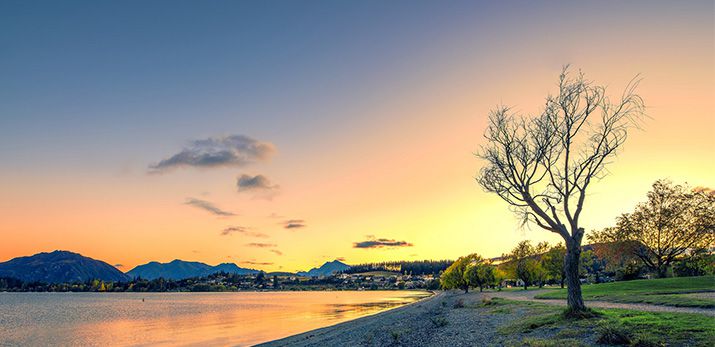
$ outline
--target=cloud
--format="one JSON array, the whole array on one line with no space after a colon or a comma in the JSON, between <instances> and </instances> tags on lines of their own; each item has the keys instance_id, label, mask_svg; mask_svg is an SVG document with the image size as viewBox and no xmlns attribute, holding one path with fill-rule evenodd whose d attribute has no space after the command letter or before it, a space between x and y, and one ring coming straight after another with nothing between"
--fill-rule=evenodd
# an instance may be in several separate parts
<instances>
[{"instance_id":1,"label":"cloud","mask_svg":"<svg viewBox=\"0 0 715 347\"><path fill-rule=\"evenodd\" d=\"M235 226L231 226L222 230L221 235L228 236L234 233L240 233L249 236L260 238L268 238L269 236L265 234L259 232L251 231L250 227Z\"/></svg>"},{"instance_id":2,"label":"cloud","mask_svg":"<svg viewBox=\"0 0 715 347\"><path fill-rule=\"evenodd\" d=\"M261 190L275 190L279 188L279 186L271 183L269 179L265 176L260 174L254 176L243 174L237 178L237 186L239 192Z\"/></svg>"},{"instance_id":3,"label":"cloud","mask_svg":"<svg viewBox=\"0 0 715 347\"><path fill-rule=\"evenodd\" d=\"M377 239L373 237L368 237L368 240L359 242L353 242L353 248L361 248L365 249L374 248L386 248L407 247L411 247L414 245L405 241L399 241L392 239L381 238Z\"/></svg>"},{"instance_id":4,"label":"cloud","mask_svg":"<svg viewBox=\"0 0 715 347\"><path fill-rule=\"evenodd\" d=\"M302 228L306 227L305 220L299 219L289 219L291 220L287 220L282 223L285 229L293 229Z\"/></svg>"},{"instance_id":5,"label":"cloud","mask_svg":"<svg viewBox=\"0 0 715 347\"><path fill-rule=\"evenodd\" d=\"M269 266L274 264L275 263L269 262L265 262L247 261L242 261L238 263L252 265L254 265Z\"/></svg>"},{"instance_id":6,"label":"cloud","mask_svg":"<svg viewBox=\"0 0 715 347\"><path fill-rule=\"evenodd\" d=\"M277 255L281 256L284 254L280 251L275 249L270 249L269 251Z\"/></svg>"},{"instance_id":7,"label":"cloud","mask_svg":"<svg viewBox=\"0 0 715 347\"><path fill-rule=\"evenodd\" d=\"M207 201L194 198L188 198L185 204L199 208L218 216L233 216L237 215L228 211L223 210L217 207L212 203Z\"/></svg>"},{"instance_id":8,"label":"cloud","mask_svg":"<svg viewBox=\"0 0 715 347\"><path fill-rule=\"evenodd\" d=\"M225 167L241 167L255 162L268 160L276 151L275 146L268 142L259 141L244 135L228 135L230 136L212 137L207 139L191 141L189 145L179 152L154 164L149 166L150 172L156 173L160 173L181 167L198 167L202 168Z\"/></svg>"},{"instance_id":9,"label":"cloud","mask_svg":"<svg viewBox=\"0 0 715 347\"><path fill-rule=\"evenodd\" d=\"M272 248L277 246L276 244L266 243L249 243L245 246L260 248Z\"/></svg>"},{"instance_id":10,"label":"cloud","mask_svg":"<svg viewBox=\"0 0 715 347\"><path fill-rule=\"evenodd\" d=\"M346 261L346 258L342 257L338 257L334 259L339 261L343 262Z\"/></svg>"},{"instance_id":11,"label":"cloud","mask_svg":"<svg viewBox=\"0 0 715 347\"><path fill-rule=\"evenodd\" d=\"M120 263L115 264L113 266L117 268L125 267L124 266L124 265Z\"/></svg>"},{"instance_id":12,"label":"cloud","mask_svg":"<svg viewBox=\"0 0 715 347\"><path fill-rule=\"evenodd\" d=\"M267 216L267 218L276 219L281 219L285 218L285 217L274 212L272 213L271 214Z\"/></svg>"}]
</instances>

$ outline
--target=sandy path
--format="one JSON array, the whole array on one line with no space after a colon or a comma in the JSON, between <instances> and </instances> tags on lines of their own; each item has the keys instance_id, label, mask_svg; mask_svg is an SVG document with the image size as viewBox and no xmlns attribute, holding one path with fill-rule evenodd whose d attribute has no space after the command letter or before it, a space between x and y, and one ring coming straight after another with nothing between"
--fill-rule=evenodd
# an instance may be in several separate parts
<instances>
[{"instance_id":1,"label":"sandy path","mask_svg":"<svg viewBox=\"0 0 715 347\"><path fill-rule=\"evenodd\" d=\"M715 316L715 309L698 308L688 307L678 307L659 305L632 303L621 303L601 301L593 301L587 300L586 305L590 307L613 309L624 309L653 312L668 312L691 313L703 314L710 316ZM530 301L554 305L566 306L565 300L553 299L535 299L536 295L550 291L547 289L545 290L515 291L489 292L484 295L491 297L499 297L513 300L524 301Z\"/></svg>"}]
</instances>

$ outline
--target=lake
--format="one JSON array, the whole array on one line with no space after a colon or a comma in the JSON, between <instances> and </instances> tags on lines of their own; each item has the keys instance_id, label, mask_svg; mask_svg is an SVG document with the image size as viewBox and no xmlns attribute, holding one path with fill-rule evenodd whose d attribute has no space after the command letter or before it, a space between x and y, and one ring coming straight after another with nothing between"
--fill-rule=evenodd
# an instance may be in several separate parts
<instances>
[{"instance_id":1,"label":"lake","mask_svg":"<svg viewBox=\"0 0 715 347\"><path fill-rule=\"evenodd\" d=\"M186 346L228 345L245 346L276 339L372 314L424 298L429 293L418 291L324 291L320 292L245 292L223 293L0 293L0 346L33 345L91 346L96 345L129 346L157 345Z\"/></svg>"}]
</instances>

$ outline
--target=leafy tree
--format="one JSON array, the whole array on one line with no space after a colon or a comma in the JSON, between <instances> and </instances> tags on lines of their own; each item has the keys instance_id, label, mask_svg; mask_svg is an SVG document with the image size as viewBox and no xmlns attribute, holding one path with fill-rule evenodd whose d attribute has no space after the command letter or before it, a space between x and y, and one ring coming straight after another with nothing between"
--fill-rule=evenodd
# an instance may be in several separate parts
<instances>
[{"instance_id":1,"label":"leafy tree","mask_svg":"<svg viewBox=\"0 0 715 347\"><path fill-rule=\"evenodd\" d=\"M673 269L675 275L683 277L690 276L702 276L712 274L715 272L715 254L712 253L705 249L699 249L692 252L690 256L675 263Z\"/></svg>"},{"instance_id":2,"label":"leafy tree","mask_svg":"<svg viewBox=\"0 0 715 347\"><path fill-rule=\"evenodd\" d=\"M694 190L682 185L674 185L666 180L658 180L653 184L652 189L647 195L647 201L638 204L633 212L624 214L618 218L616 227L608 228L594 234L592 239L600 242L617 241L636 241L641 247L634 247L634 254L652 271L660 277L665 277L670 264L690 250L710 247L715 241L715 196L706 190Z\"/></svg>"},{"instance_id":3,"label":"leafy tree","mask_svg":"<svg viewBox=\"0 0 715 347\"><path fill-rule=\"evenodd\" d=\"M497 266L493 267L493 280L492 285L499 289L500 291L502 288L502 283L508 276L507 272L501 267Z\"/></svg>"},{"instance_id":4,"label":"leafy tree","mask_svg":"<svg viewBox=\"0 0 715 347\"><path fill-rule=\"evenodd\" d=\"M591 250L588 250L583 252L581 256L580 268L580 275L584 277L593 276L596 283L600 283L600 275L604 268L604 262L596 256L595 252Z\"/></svg>"},{"instance_id":5,"label":"leafy tree","mask_svg":"<svg viewBox=\"0 0 715 347\"><path fill-rule=\"evenodd\" d=\"M522 219L523 223L532 223L548 231L556 233L564 239L567 251L565 269L568 288L567 302L570 311L574 313L585 310L579 278L578 267L584 230L580 220L585 204L588 189L592 183L606 175L606 164L612 162L620 148L625 142L629 130L638 124L643 114L644 105L641 98L634 92L637 82L629 84L621 98L614 102L605 95L606 88L585 79L582 73L571 77L566 66L560 76L558 94L548 96L544 107L538 116L528 118L514 113L509 107L499 107L489 114L489 124L484 135L488 142L477 155L486 162L477 179L479 183L486 191L494 193L507 202Z\"/></svg>"},{"instance_id":6,"label":"leafy tree","mask_svg":"<svg viewBox=\"0 0 715 347\"><path fill-rule=\"evenodd\" d=\"M494 282L494 267L479 256L475 255L468 264L467 262L464 272L464 276L468 286L479 287L481 293L484 286L488 286Z\"/></svg>"},{"instance_id":7,"label":"leafy tree","mask_svg":"<svg viewBox=\"0 0 715 347\"><path fill-rule=\"evenodd\" d=\"M463 289L467 294L470 284L465 274L468 265L477 259L481 259L482 258L475 254L470 254L470 255L462 257L458 259L444 271L440 278L441 286L445 289Z\"/></svg>"},{"instance_id":8,"label":"leafy tree","mask_svg":"<svg viewBox=\"0 0 715 347\"><path fill-rule=\"evenodd\" d=\"M542 265L544 269L550 278L557 280L560 284L561 288L564 288L565 274L564 263L566 254L566 250L564 246L560 243L555 246L549 249L542 257Z\"/></svg>"},{"instance_id":9,"label":"leafy tree","mask_svg":"<svg viewBox=\"0 0 715 347\"><path fill-rule=\"evenodd\" d=\"M640 245L638 242L632 241L600 242L593 240L592 236L588 237L593 242L591 246L595 255L603 261L604 271L616 274L617 280L623 279L635 279L640 271L640 259L634 255ZM630 277L635 275L635 277Z\"/></svg>"},{"instance_id":10,"label":"leafy tree","mask_svg":"<svg viewBox=\"0 0 715 347\"><path fill-rule=\"evenodd\" d=\"M545 272L540 262L537 258L542 253L548 248L548 243L541 243L534 247L529 240L525 240L520 242L509 254L505 256L508 260L506 267L515 277L523 282L524 290L528 289L528 285L539 282L540 279L543 279Z\"/></svg>"}]
</instances>

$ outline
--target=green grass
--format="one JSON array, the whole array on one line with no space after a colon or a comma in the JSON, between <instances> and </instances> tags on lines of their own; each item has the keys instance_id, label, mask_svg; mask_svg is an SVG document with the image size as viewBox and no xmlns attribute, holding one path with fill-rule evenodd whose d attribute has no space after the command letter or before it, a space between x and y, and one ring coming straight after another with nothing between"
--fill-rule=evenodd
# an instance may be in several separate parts
<instances>
[{"instance_id":1,"label":"green grass","mask_svg":"<svg viewBox=\"0 0 715 347\"><path fill-rule=\"evenodd\" d=\"M641 303L685 307L715 308L715 300L692 297L684 294L693 293L715 291L715 276L702 276L700 277L686 277L659 279L626 281L582 286L584 300L594 300L629 303ZM536 295L536 299L566 299L566 290L560 289Z\"/></svg>"},{"instance_id":2,"label":"green grass","mask_svg":"<svg viewBox=\"0 0 715 347\"><path fill-rule=\"evenodd\" d=\"M508 301L512 306L525 308L527 312L525 318L517 320L499 329L500 333L510 340L513 345L526 346L557 346L588 345L597 340L603 332L604 328L610 331L620 331L626 334L632 346L711 346L715 338L715 320L708 316L696 314L653 312L646 312L616 309L603 309L595 310L596 317L592 318L575 320L566 318L563 309L553 306L512 301ZM538 331L552 335L538 338L528 335Z\"/></svg>"},{"instance_id":3,"label":"green grass","mask_svg":"<svg viewBox=\"0 0 715 347\"><path fill-rule=\"evenodd\" d=\"M611 309L613 310L596 310L603 314L605 324L617 324L623 327L632 334L634 343L640 342L644 345L648 342L653 342L653 346L665 344L675 346L691 345L698 346L711 346L715 338L715 319L704 315L695 314L652 312L633 311L629 310Z\"/></svg>"}]
</instances>

